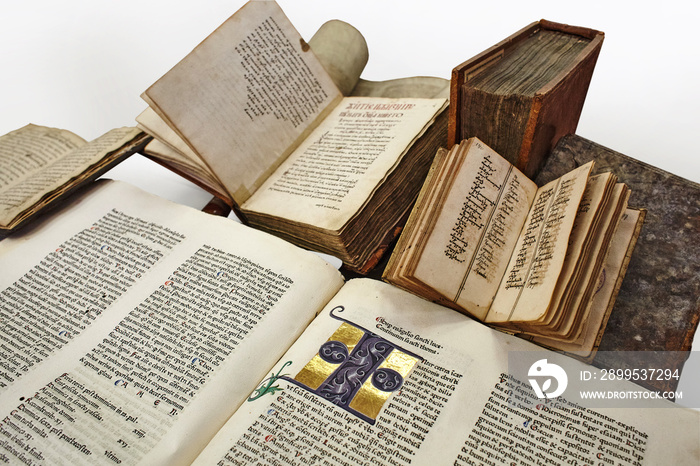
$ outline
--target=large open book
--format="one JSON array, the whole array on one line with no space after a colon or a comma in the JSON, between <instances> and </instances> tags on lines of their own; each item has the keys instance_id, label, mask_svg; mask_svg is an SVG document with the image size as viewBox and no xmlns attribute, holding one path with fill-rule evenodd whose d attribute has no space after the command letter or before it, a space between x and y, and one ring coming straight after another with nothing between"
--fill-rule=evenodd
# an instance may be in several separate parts
<instances>
[{"instance_id":1,"label":"large open book","mask_svg":"<svg viewBox=\"0 0 700 466\"><path fill-rule=\"evenodd\" d=\"M424 300L378 280L360 279L344 283L338 271L314 254L246 226L168 202L119 182L99 181L42 222L0 242L0 309L4 329L0 334L0 458L14 462L89 464L189 464L197 459L203 464L263 463L268 464L466 464L475 460L529 464L574 460L584 464L607 458L623 464L697 464L699 413L660 400L646 400L642 408L597 408L559 398L540 400L529 383L509 371L509 354L534 352L536 345L491 329L459 313ZM574 364L567 390L578 388L574 374L591 367L544 350L537 357L562 358ZM608 389L649 393L628 382L612 382Z\"/></svg>"},{"instance_id":2,"label":"large open book","mask_svg":"<svg viewBox=\"0 0 700 466\"><path fill-rule=\"evenodd\" d=\"M415 208L384 272L384 279L410 291L468 314L487 323L515 332L529 335L541 344L566 351L591 352L598 343L640 228L644 212L626 208L630 190L611 173L590 176L593 163L586 164L539 188L516 168L477 138L472 138L438 154Z\"/></svg>"},{"instance_id":3,"label":"large open book","mask_svg":"<svg viewBox=\"0 0 700 466\"><path fill-rule=\"evenodd\" d=\"M384 82L371 82L358 79L368 57L366 42L354 28L340 21L330 21L307 44L274 1L251 1L234 14L183 59L142 94L149 106L137 119L140 126L157 139L146 147L146 154L195 181L233 206L243 221L299 245L339 257L349 269L364 272L372 268L402 225L425 177L436 149L446 143L448 80L434 78L410 78Z\"/></svg>"},{"instance_id":4,"label":"large open book","mask_svg":"<svg viewBox=\"0 0 700 466\"><path fill-rule=\"evenodd\" d=\"M135 128L117 128L90 142L67 130L29 124L0 137L0 237L19 227L42 210L55 204L85 183L93 180L122 160L143 147L150 137Z\"/></svg>"}]
</instances>

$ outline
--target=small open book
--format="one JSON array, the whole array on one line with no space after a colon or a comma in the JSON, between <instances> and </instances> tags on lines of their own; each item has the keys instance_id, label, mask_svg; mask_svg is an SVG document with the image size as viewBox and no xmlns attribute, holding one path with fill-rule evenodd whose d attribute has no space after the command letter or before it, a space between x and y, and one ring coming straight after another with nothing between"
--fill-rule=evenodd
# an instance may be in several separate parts
<instances>
[{"instance_id":1,"label":"small open book","mask_svg":"<svg viewBox=\"0 0 700 466\"><path fill-rule=\"evenodd\" d=\"M68 130L28 124L0 137L0 238L22 226L48 208L53 207L78 188L96 178L127 157L141 149L151 138L136 128L116 128L90 142Z\"/></svg>"},{"instance_id":2,"label":"small open book","mask_svg":"<svg viewBox=\"0 0 700 466\"><path fill-rule=\"evenodd\" d=\"M384 273L386 281L470 315L480 320L511 332L526 334L541 344L566 351L592 351L598 343L643 220L643 211L626 208L630 190L611 173L590 176L592 163L587 164L539 188L511 164L475 137L438 154L422 192Z\"/></svg>"},{"instance_id":3,"label":"small open book","mask_svg":"<svg viewBox=\"0 0 700 466\"><path fill-rule=\"evenodd\" d=\"M365 272L372 268L402 225L426 175L436 149L446 141L448 80L433 78L411 78L382 82L368 82L358 78L368 59L367 45L357 30L340 21L328 21L307 44L274 1L254 1L245 5L142 94L149 106L137 119L139 126L157 139L146 147L146 154L206 188L232 206L245 223L272 233L298 245L339 257L349 269Z\"/></svg>"}]
</instances>

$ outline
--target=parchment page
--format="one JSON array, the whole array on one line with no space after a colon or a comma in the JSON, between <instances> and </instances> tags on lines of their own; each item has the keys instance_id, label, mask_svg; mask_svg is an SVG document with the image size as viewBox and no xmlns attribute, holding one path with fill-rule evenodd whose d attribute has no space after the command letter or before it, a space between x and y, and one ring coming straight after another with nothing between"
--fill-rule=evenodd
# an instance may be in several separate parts
<instances>
[{"instance_id":1,"label":"parchment page","mask_svg":"<svg viewBox=\"0 0 700 466\"><path fill-rule=\"evenodd\" d=\"M351 95L356 96L387 97L449 98L449 89L450 83L449 79L435 77L421 76L415 76L381 81L372 81L359 79L353 90Z\"/></svg>"},{"instance_id":2,"label":"parchment page","mask_svg":"<svg viewBox=\"0 0 700 466\"><path fill-rule=\"evenodd\" d=\"M413 208L382 275L383 279L395 285L405 289L410 289L409 286L421 286L421 291L427 294L433 291L429 288L421 285L413 279L412 273L424 248L424 242L420 241L432 227L435 216L435 204L440 204L450 185L445 181L454 170L456 162L447 160L450 151L444 148L439 148L436 152L429 171Z\"/></svg>"},{"instance_id":3,"label":"parchment page","mask_svg":"<svg viewBox=\"0 0 700 466\"><path fill-rule=\"evenodd\" d=\"M246 4L144 93L144 99L190 146L216 174L237 203L243 203L301 140L305 134L342 96L322 65L276 3L271 1L254 1Z\"/></svg>"},{"instance_id":4,"label":"parchment page","mask_svg":"<svg viewBox=\"0 0 700 466\"><path fill-rule=\"evenodd\" d=\"M179 153L173 150L159 140L153 138L142 151L143 154L157 160L157 161L166 163L168 168L188 177L197 183L204 186L231 206L232 201L216 177L205 166L198 164L193 164Z\"/></svg>"},{"instance_id":5,"label":"parchment page","mask_svg":"<svg viewBox=\"0 0 700 466\"><path fill-rule=\"evenodd\" d=\"M569 237L592 165L589 163L574 170L539 189L514 252L486 320L488 322L531 321L539 319L546 311L551 300L561 269L568 245Z\"/></svg>"},{"instance_id":6,"label":"parchment page","mask_svg":"<svg viewBox=\"0 0 700 466\"><path fill-rule=\"evenodd\" d=\"M537 348L533 344L492 330L456 312L437 306L379 281L350 280L273 370L274 377L265 380L207 447L195 464L396 464L520 464L595 464L602 458L615 458L615 464L696 464L698 457L698 412L671 408L672 403L649 403L649 409L591 409L559 399L545 401L538 399L528 381L509 378L508 351L530 351ZM371 339L375 354L386 353L383 363L352 358ZM333 390L350 370L356 376L357 391ZM634 433L635 444L614 440L620 431ZM361 415L368 412L376 413L373 423ZM576 370L590 367L571 361ZM553 352L538 351L539 355L555 357ZM576 381L570 376L569 385L576 390ZM633 384L622 384L615 387L630 389ZM322 381L315 390L315 374ZM363 373L367 379L357 381Z\"/></svg>"},{"instance_id":7,"label":"parchment page","mask_svg":"<svg viewBox=\"0 0 700 466\"><path fill-rule=\"evenodd\" d=\"M469 146L464 160L450 177L451 188L439 210L438 217L426 240L426 245L421 254L414 276L470 312L479 319L483 319L497 290L537 188L535 184L504 159L477 139L473 139Z\"/></svg>"},{"instance_id":8,"label":"parchment page","mask_svg":"<svg viewBox=\"0 0 700 466\"><path fill-rule=\"evenodd\" d=\"M159 115L152 108L148 107L135 118L139 127L178 154L179 154L179 160L195 166L199 169L209 170L208 166L202 161L199 157Z\"/></svg>"},{"instance_id":9,"label":"parchment page","mask_svg":"<svg viewBox=\"0 0 700 466\"><path fill-rule=\"evenodd\" d=\"M590 247L585 250L585 259L581 264L568 301L564 313L568 315L559 322L552 322L560 337L565 337L570 341L576 339L582 330L579 324L586 315L593 295L598 288L598 281L600 273L613 242L626 208L630 190L622 183L617 183L614 187L611 202L601 210L600 221L591 235Z\"/></svg>"},{"instance_id":10,"label":"parchment page","mask_svg":"<svg viewBox=\"0 0 700 466\"><path fill-rule=\"evenodd\" d=\"M87 143L84 139L69 131L60 129L29 124L0 137L0 223L6 223L8 214L16 212L18 203L22 203L26 195L19 192L14 195L7 194L9 190L24 184L27 179L73 150Z\"/></svg>"},{"instance_id":11,"label":"parchment page","mask_svg":"<svg viewBox=\"0 0 700 466\"><path fill-rule=\"evenodd\" d=\"M51 463L92 464L103 463L188 464L343 282L337 270L318 257L275 238L226 219L176 205L118 182L98 182L91 192L79 198L33 229L0 242L0 311L2 315L0 393L1 454L16 461L23 458Z\"/></svg>"},{"instance_id":12,"label":"parchment page","mask_svg":"<svg viewBox=\"0 0 700 466\"><path fill-rule=\"evenodd\" d=\"M25 179L63 156L72 150L87 143L83 138L69 131L61 129L30 124L4 135L0 136L0 193L12 186L20 183Z\"/></svg>"},{"instance_id":13,"label":"parchment page","mask_svg":"<svg viewBox=\"0 0 700 466\"><path fill-rule=\"evenodd\" d=\"M309 46L344 96L353 89L368 58L367 44L361 34L349 24L336 20L325 22L309 41ZM206 185L220 197L232 201L230 196L215 175L199 156L152 108L148 107L136 118L138 126L155 138L144 150L150 156L168 162L170 166ZM449 81L441 80L447 83L446 87L449 87Z\"/></svg>"},{"instance_id":14,"label":"parchment page","mask_svg":"<svg viewBox=\"0 0 700 466\"><path fill-rule=\"evenodd\" d=\"M574 342L568 342L542 337L536 337L532 340L541 345L555 347L559 350L564 351L574 352L579 356L588 356L583 352L591 352L600 338L601 332L604 328L613 306L623 278L641 227L640 218L641 214L639 210L627 208L623 215L618 228L610 245L610 250L600 275L587 318L581 334Z\"/></svg>"},{"instance_id":15,"label":"parchment page","mask_svg":"<svg viewBox=\"0 0 700 466\"><path fill-rule=\"evenodd\" d=\"M343 95L349 95L356 85L363 70L369 58L369 51L365 40L361 33L351 25L339 20L329 20L321 26L308 42L314 53Z\"/></svg>"},{"instance_id":16,"label":"parchment page","mask_svg":"<svg viewBox=\"0 0 700 466\"><path fill-rule=\"evenodd\" d=\"M125 127L112 130L87 144L80 145L58 157L48 156L46 163L38 166L36 170L25 172L23 176L17 178L0 191L0 223L6 224L19 213L31 207L49 193L60 188L81 175L88 168L102 161L107 154L121 147L141 132L137 128ZM54 144L68 145L73 138L65 139L65 133L55 133L49 138L43 140L33 153L32 158L39 158L54 153L50 148ZM2 151L10 151L15 150L11 145ZM28 144L27 139L21 141ZM24 149L17 146L16 150Z\"/></svg>"},{"instance_id":17,"label":"parchment page","mask_svg":"<svg viewBox=\"0 0 700 466\"><path fill-rule=\"evenodd\" d=\"M446 103L445 99L399 99L346 97L332 112L243 206L243 211L252 211L330 230L338 230L357 212L410 146L426 129Z\"/></svg>"},{"instance_id":18,"label":"parchment page","mask_svg":"<svg viewBox=\"0 0 700 466\"><path fill-rule=\"evenodd\" d=\"M142 152L146 155L165 163L167 167L187 176L204 186L231 205L233 201L221 182L202 159L185 143L175 131L170 128L155 111L148 107L136 118L139 128L155 138L146 145Z\"/></svg>"},{"instance_id":19,"label":"parchment page","mask_svg":"<svg viewBox=\"0 0 700 466\"><path fill-rule=\"evenodd\" d=\"M593 249L592 244L602 243L605 237L603 229L599 227L600 237L591 237L590 232L594 225L601 225L604 221L602 213L602 205L610 200L612 185L616 179L611 173L603 173L589 178L578 208L561 272L559 276L558 283L549 306L548 315L539 322L530 323L533 327L540 326L550 326L535 334L540 335L552 332L562 320L572 318L572 316L565 316L553 310L563 307L562 300L569 299L573 283L580 283L574 278L583 276L582 268L584 264L594 259L598 253L598 249Z\"/></svg>"}]
</instances>

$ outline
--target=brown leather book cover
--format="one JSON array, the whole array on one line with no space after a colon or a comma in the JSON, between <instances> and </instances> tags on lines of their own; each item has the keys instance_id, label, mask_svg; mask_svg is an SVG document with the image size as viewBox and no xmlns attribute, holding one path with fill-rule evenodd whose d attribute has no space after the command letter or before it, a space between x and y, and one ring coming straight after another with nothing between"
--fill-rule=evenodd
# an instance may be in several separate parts
<instances>
[{"instance_id":1,"label":"brown leather book cover","mask_svg":"<svg viewBox=\"0 0 700 466\"><path fill-rule=\"evenodd\" d=\"M596 30L541 20L531 24L490 48L454 68L452 72L448 132L448 147L470 137L478 137L529 177L534 177L561 136L575 132L605 33ZM498 75L497 82L520 82L520 87L513 89L488 89L483 87L484 76Z\"/></svg>"}]
</instances>

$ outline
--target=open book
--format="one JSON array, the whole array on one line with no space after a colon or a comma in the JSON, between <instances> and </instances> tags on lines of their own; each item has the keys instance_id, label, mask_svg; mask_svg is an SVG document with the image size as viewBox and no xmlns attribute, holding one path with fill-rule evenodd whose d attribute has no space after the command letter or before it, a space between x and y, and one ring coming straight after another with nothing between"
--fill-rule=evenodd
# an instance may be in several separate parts
<instances>
[{"instance_id":1,"label":"open book","mask_svg":"<svg viewBox=\"0 0 700 466\"><path fill-rule=\"evenodd\" d=\"M299 245L336 256L349 268L363 273L372 268L402 225L425 177L437 147L446 144L448 80L433 78L414 78L374 83L358 79L368 57L365 41L353 27L339 21L327 22L307 45L274 1L249 1L182 60L144 92L143 97L150 107L137 117L138 125L157 139L147 147L146 154L195 181L233 206L243 221Z\"/></svg>"},{"instance_id":2,"label":"open book","mask_svg":"<svg viewBox=\"0 0 700 466\"><path fill-rule=\"evenodd\" d=\"M477 458L528 463L574 459L583 464L605 458L629 464L695 464L698 460L699 413L660 400L645 400L642 408L594 408L560 398L540 400L527 380L519 380L509 370L509 355L515 352L569 360L576 372L593 368L487 327L463 315L376 280L360 279L344 283L338 271L314 254L246 226L165 201L123 183L100 180L44 221L0 243L0 308L4 326L0 336L0 457L12 461L83 464L201 464L279 463L298 464L390 464L467 464ZM647 392L628 382L612 382L608 389ZM572 371L568 386L578 389ZM508 390L518 396L507 402Z\"/></svg>"},{"instance_id":3,"label":"open book","mask_svg":"<svg viewBox=\"0 0 700 466\"><path fill-rule=\"evenodd\" d=\"M598 342L643 219L643 212L626 208L630 190L611 173L589 176L593 163L582 166L539 188L511 164L475 137L438 154L415 208L384 272L386 281L504 329L533 336L538 343L565 351L591 352Z\"/></svg>"},{"instance_id":4,"label":"open book","mask_svg":"<svg viewBox=\"0 0 700 466\"><path fill-rule=\"evenodd\" d=\"M115 129L90 142L67 130L29 124L0 137L0 237L23 224L40 211L56 203L86 182L91 181L122 160L143 147L151 138L136 128L121 128Z\"/></svg>"}]
</instances>

